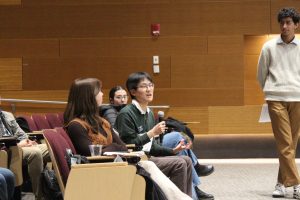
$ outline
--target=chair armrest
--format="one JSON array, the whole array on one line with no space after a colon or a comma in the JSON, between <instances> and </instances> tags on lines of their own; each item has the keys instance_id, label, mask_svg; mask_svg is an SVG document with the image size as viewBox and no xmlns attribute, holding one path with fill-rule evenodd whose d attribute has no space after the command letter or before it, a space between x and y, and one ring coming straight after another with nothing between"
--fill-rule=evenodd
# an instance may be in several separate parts
<instances>
[{"instance_id":1,"label":"chair armrest","mask_svg":"<svg viewBox=\"0 0 300 200\"><path fill-rule=\"evenodd\" d=\"M115 158L115 156L91 156L87 157L88 160L92 162L102 162L113 161Z\"/></svg>"},{"instance_id":2,"label":"chair armrest","mask_svg":"<svg viewBox=\"0 0 300 200\"><path fill-rule=\"evenodd\" d=\"M0 167L7 168L8 168L8 156L6 151L2 150L0 150Z\"/></svg>"},{"instance_id":3,"label":"chair armrest","mask_svg":"<svg viewBox=\"0 0 300 200\"><path fill-rule=\"evenodd\" d=\"M130 151L141 151L143 148L143 146L138 146L134 144L126 144L126 146L129 150Z\"/></svg>"},{"instance_id":4,"label":"chair armrest","mask_svg":"<svg viewBox=\"0 0 300 200\"><path fill-rule=\"evenodd\" d=\"M90 163L86 164L76 164L71 166L71 169L86 168L90 168L105 167L113 167L122 166L126 166L129 164L126 162L108 162L104 163L94 163L88 164Z\"/></svg>"},{"instance_id":5,"label":"chair armrest","mask_svg":"<svg viewBox=\"0 0 300 200\"><path fill-rule=\"evenodd\" d=\"M15 174L16 186L20 186L23 182L22 165L23 156L23 152L21 148L17 146L12 146L9 148L10 154L11 152L11 157L9 169Z\"/></svg>"},{"instance_id":6,"label":"chair armrest","mask_svg":"<svg viewBox=\"0 0 300 200\"><path fill-rule=\"evenodd\" d=\"M0 143L4 143L7 148L11 146L15 146L16 145L18 141L16 140L18 139L17 136L12 136L8 137L0 137Z\"/></svg>"},{"instance_id":7,"label":"chair armrest","mask_svg":"<svg viewBox=\"0 0 300 200\"><path fill-rule=\"evenodd\" d=\"M134 200L139 200L145 198L145 182L142 177L136 174L136 167L123 162L117 163L108 163L86 164L73 165L70 172L66 186L66 189L64 195L64 200L80 200L88 198L91 199L111 199ZM84 186L88 185L88 187L81 187ZM79 193L78 188L81 188Z\"/></svg>"},{"instance_id":8,"label":"chair armrest","mask_svg":"<svg viewBox=\"0 0 300 200\"><path fill-rule=\"evenodd\" d=\"M31 133L36 134L43 134L43 131L41 130L37 131L34 131Z\"/></svg>"},{"instance_id":9,"label":"chair armrest","mask_svg":"<svg viewBox=\"0 0 300 200\"><path fill-rule=\"evenodd\" d=\"M29 138L29 139L34 140L39 140L37 141L44 139L43 131L35 131L31 132L27 133L27 134Z\"/></svg>"},{"instance_id":10,"label":"chair armrest","mask_svg":"<svg viewBox=\"0 0 300 200\"><path fill-rule=\"evenodd\" d=\"M134 144L126 144L126 147L129 149L133 149L137 146Z\"/></svg>"}]
</instances>

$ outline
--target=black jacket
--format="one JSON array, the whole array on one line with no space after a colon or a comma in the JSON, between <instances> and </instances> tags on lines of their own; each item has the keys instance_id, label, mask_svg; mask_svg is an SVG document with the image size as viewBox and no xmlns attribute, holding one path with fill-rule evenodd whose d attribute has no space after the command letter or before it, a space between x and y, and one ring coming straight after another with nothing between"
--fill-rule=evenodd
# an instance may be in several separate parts
<instances>
[{"instance_id":1,"label":"black jacket","mask_svg":"<svg viewBox=\"0 0 300 200\"><path fill-rule=\"evenodd\" d=\"M106 105L100 106L99 111L99 115L104 118L110 123L113 128L118 114L121 109L126 106L125 104L123 105L118 106L112 105Z\"/></svg>"}]
</instances>

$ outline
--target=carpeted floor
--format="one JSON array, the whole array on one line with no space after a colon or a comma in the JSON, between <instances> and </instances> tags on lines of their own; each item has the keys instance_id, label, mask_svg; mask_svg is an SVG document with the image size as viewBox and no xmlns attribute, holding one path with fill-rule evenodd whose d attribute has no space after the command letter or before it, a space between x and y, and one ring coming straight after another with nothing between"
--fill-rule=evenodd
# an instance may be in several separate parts
<instances>
[{"instance_id":1,"label":"carpeted floor","mask_svg":"<svg viewBox=\"0 0 300 200\"><path fill-rule=\"evenodd\" d=\"M203 163L210 163L214 164L215 168L215 172L209 176L205 177L201 177L202 185L201 183L200 188L204 191L210 193L214 195L216 200L268 200L273 199L272 194L274 187L276 183L278 168L278 163L277 159L246 159L232 160L228 159L224 160L217 159L219 160L199 160ZM288 194L287 198L275 198L279 200L286 199L292 199L293 188L288 188ZM300 165L297 159L298 169L300 169Z\"/></svg>"},{"instance_id":2,"label":"carpeted floor","mask_svg":"<svg viewBox=\"0 0 300 200\"><path fill-rule=\"evenodd\" d=\"M201 177L202 185L201 183L200 187L203 191L213 194L215 196L215 200L269 200L273 199L272 194L276 182L278 167L278 159L208 159L206 160L198 160L203 164L209 163L213 164L215 168L215 172L209 176L205 177ZM273 200L293 199L292 196L293 189L288 187L288 198L277 198ZM35 198L30 194L28 194L23 196L22 200L31 200ZM300 170L300 160L297 158L298 167L299 172Z\"/></svg>"}]
</instances>

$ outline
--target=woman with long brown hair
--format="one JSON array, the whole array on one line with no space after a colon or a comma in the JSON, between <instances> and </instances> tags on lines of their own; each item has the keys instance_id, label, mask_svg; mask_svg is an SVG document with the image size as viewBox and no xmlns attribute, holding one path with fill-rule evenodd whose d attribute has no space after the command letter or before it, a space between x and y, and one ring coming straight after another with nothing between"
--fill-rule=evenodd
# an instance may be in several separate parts
<instances>
[{"instance_id":1,"label":"woman with long brown hair","mask_svg":"<svg viewBox=\"0 0 300 200\"><path fill-rule=\"evenodd\" d=\"M102 84L98 79L94 78L88 78L84 79L76 79L71 86L69 93L68 102L64 114L64 122L68 133L74 145L77 152L82 155L89 156L90 154L89 145L94 144L98 144L103 145L102 152L111 151L127 151L126 146L114 132L111 128L110 124L104 119L99 116L99 107L102 103L102 99L103 95L101 88Z\"/></svg>"}]
</instances>

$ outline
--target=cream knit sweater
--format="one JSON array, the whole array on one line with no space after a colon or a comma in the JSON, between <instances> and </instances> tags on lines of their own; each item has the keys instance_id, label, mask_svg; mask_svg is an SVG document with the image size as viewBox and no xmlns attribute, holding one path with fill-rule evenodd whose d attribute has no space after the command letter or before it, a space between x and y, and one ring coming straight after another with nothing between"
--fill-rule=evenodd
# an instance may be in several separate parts
<instances>
[{"instance_id":1,"label":"cream knit sweater","mask_svg":"<svg viewBox=\"0 0 300 200\"><path fill-rule=\"evenodd\" d=\"M287 44L282 41L281 37L271 40L265 43L263 47L259 58L258 65L257 78L262 89L265 95L265 100L281 101L290 102L300 101L300 41L295 38L291 43Z\"/></svg>"}]
</instances>

